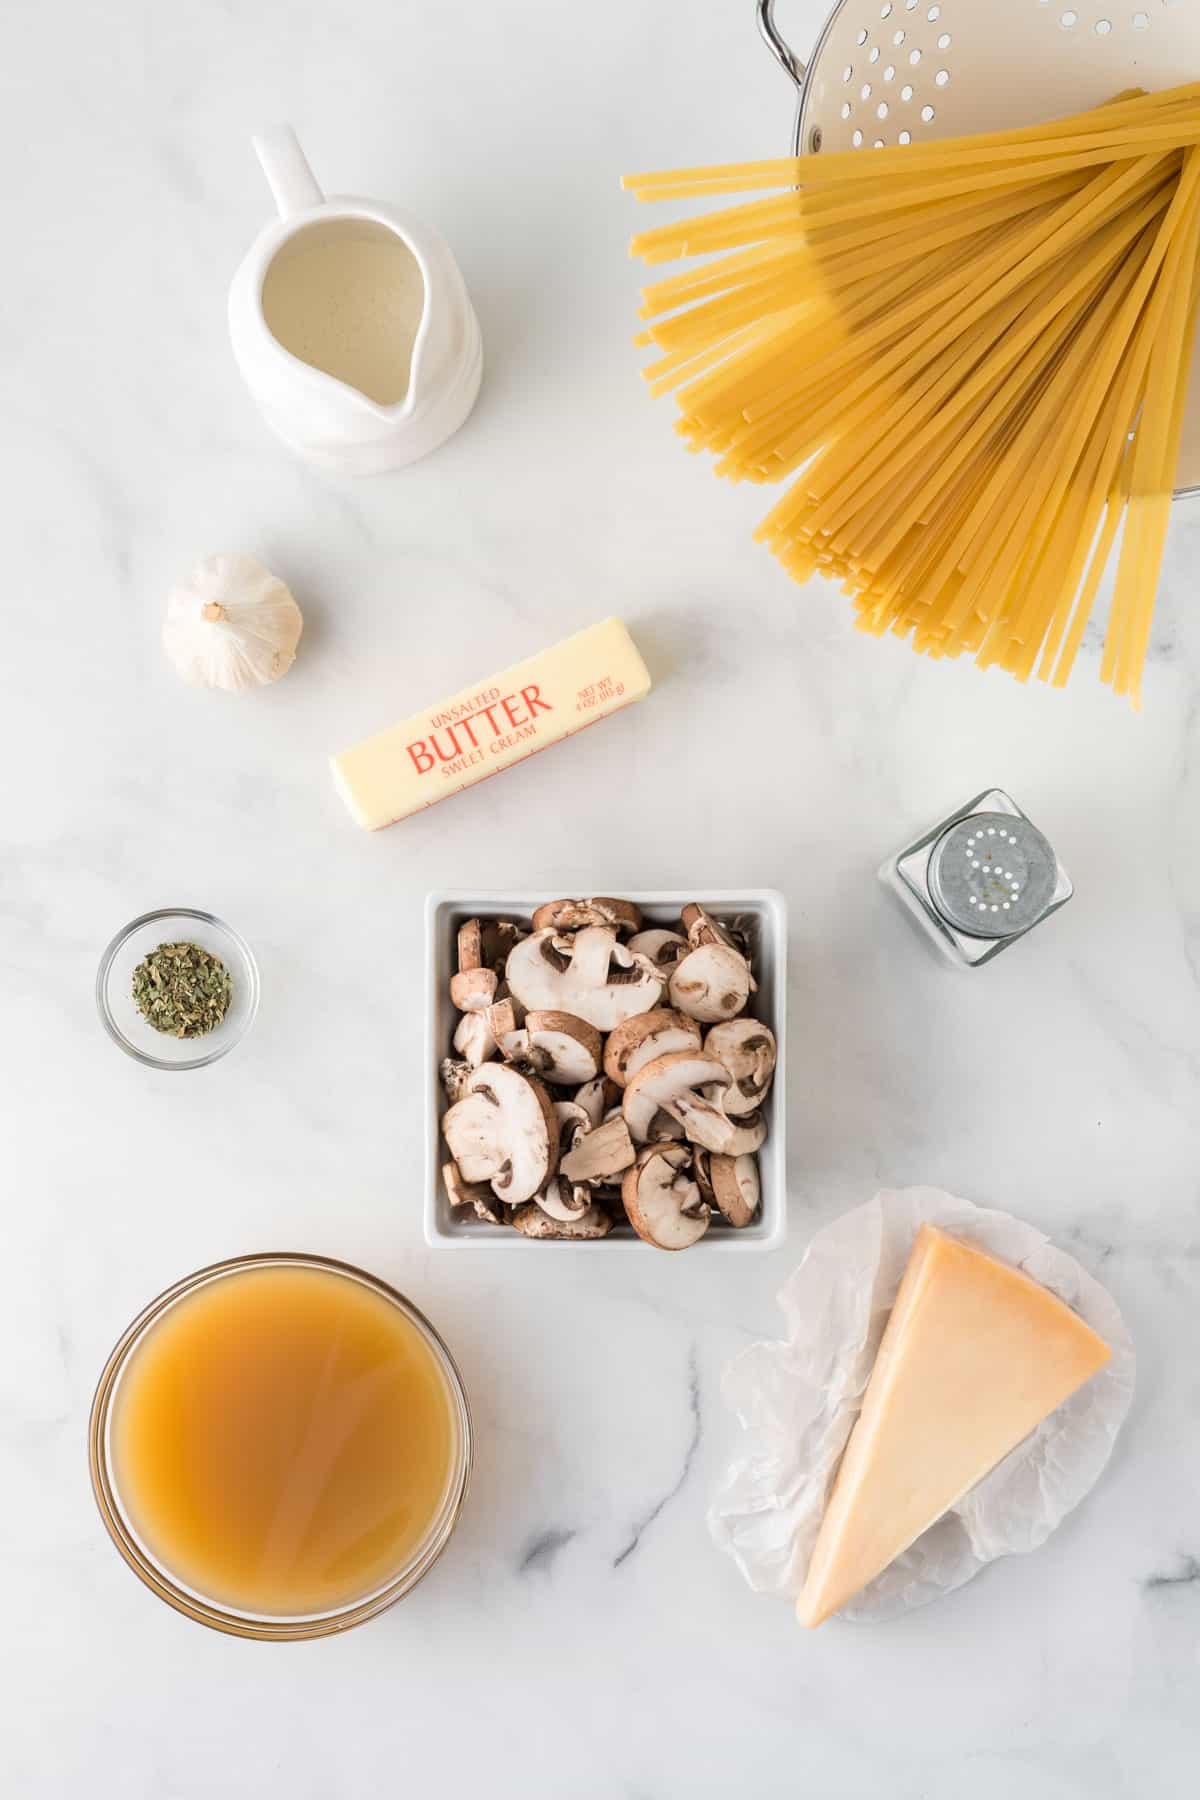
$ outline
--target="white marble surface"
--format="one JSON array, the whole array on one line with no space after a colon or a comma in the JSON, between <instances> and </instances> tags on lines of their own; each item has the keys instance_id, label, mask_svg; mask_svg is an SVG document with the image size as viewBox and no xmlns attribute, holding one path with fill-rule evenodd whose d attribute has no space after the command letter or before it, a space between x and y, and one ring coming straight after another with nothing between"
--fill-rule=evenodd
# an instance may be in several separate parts
<instances>
[{"instance_id":1,"label":"white marble surface","mask_svg":"<svg viewBox=\"0 0 1200 1800\"><path fill-rule=\"evenodd\" d=\"M881 1795L907 1800L1138 1800L1188 1791L1200 1752L1200 1106L1200 630L1193 604L1200 508L1176 516L1142 718L1100 688L1091 650L1066 697L860 640L834 595L795 591L748 537L761 497L717 487L639 388L622 168L771 152L787 141L789 94L754 35L750 0L435 8L404 0L298 7L283 0L66 1L8 9L0 71L5 237L0 323L4 568L2 921L4 1607L0 1781L21 1800L360 1797L396 1791L500 1796ZM815 1225L887 1184L929 1181L1025 1214L1057 1235L1113 1288L1139 1341L1140 1393L1102 1486L1040 1554L996 1566L948 1602L888 1627L797 1631L784 1608L751 1595L708 1543L702 1515L733 1438L718 1375L736 1348L777 1325L772 1296ZM427 887L455 882L563 889L775 884L792 903L791 1244L769 1259L433 1256L419 1233L421 907ZM452 1553L401 1608L345 1639L279 1649L224 1639L180 1620L136 1583L103 1537L87 1486L83 1434L94 1376L125 1320L174 1276L211 1259L257 1247L314 1247L378 1268L434 1314L461 1358L480 1428L477 1482ZM318 478L274 447L240 388L224 339L224 285L268 206L247 142L256 125L292 117L324 182L424 209L456 245L483 324L489 367L477 417L447 451L398 478L359 487ZM326 775L327 751L613 609L629 618L660 685L646 705L471 795L375 838L351 827ZM1079 886L1071 908L986 972L943 974L872 876L885 851L991 781L1008 784L1056 841ZM174 902L216 909L250 937L264 969L259 1025L227 1062L192 1076L156 1076L120 1056L98 1027L90 988L102 944L133 913ZM308 619L297 667L277 690L238 700L183 689L157 647L163 596L174 575L218 547L256 551L292 581ZM820 0L795 0L788 23L811 38Z\"/></svg>"}]
</instances>

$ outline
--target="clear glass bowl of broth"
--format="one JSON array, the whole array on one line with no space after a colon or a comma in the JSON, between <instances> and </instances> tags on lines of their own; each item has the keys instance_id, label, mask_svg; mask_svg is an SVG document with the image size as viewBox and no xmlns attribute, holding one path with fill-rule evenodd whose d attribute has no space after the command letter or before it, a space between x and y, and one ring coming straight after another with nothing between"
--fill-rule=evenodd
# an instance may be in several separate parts
<instances>
[{"instance_id":1,"label":"clear glass bowl of broth","mask_svg":"<svg viewBox=\"0 0 1200 1800\"><path fill-rule=\"evenodd\" d=\"M124 1332L100 1377L90 1421L90 1475L103 1522L123 1558L153 1592L186 1616L226 1633L260 1639L305 1639L339 1632L373 1617L409 1592L440 1556L461 1513L472 1466L472 1432L466 1393L453 1359L434 1327L402 1294L361 1269L316 1255L266 1252L221 1263L187 1276L154 1300Z\"/></svg>"}]
</instances>

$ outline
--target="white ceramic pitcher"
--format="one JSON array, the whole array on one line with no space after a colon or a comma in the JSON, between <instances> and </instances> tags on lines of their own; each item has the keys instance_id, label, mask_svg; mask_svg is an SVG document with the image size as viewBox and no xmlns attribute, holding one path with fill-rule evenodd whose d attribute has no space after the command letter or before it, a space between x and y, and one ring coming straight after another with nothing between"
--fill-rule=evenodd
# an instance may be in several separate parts
<instances>
[{"instance_id":1,"label":"white ceramic pitcher","mask_svg":"<svg viewBox=\"0 0 1200 1800\"><path fill-rule=\"evenodd\" d=\"M236 362L268 425L287 446L314 464L339 472L365 474L401 468L436 449L465 422L477 398L482 372L482 335L463 280L449 246L437 231L405 213L368 199L323 196L291 127L280 125L253 139L280 215L261 232L236 273L229 293L229 327ZM263 305L264 284L275 259L306 230L353 229L357 220L394 232L415 261L423 287L420 320L412 346L405 397L386 405L286 349L268 326Z\"/></svg>"}]
</instances>

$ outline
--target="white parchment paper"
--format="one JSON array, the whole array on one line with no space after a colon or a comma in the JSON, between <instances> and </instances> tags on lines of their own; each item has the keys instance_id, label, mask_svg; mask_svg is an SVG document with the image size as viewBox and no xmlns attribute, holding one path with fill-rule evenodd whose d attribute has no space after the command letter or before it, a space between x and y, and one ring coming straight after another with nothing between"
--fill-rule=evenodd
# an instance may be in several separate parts
<instances>
[{"instance_id":1,"label":"white parchment paper","mask_svg":"<svg viewBox=\"0 0 1200 1800\"><path fill-rule=\"evenodd\" d=\"M1026 1222L925 1187L882 1193L819 1232L778 1297L788 1325L786 1341L751 1345L727 1368L723 1388L748 1435L708 1513L709 1526L716 1545L731 1554L752 1589L795 1597L803 1583L832 1477L858 1413L883 1330L920 1223L927 1220L1020 1268L1072 1306L1113 1349L1111 1361L858 1596L839 1616L862 1621L884 1619L914 1609L964 1584L994 1557L1037 1548L1096 1482L1132 1401L1135 1371L1133 1344L1112 1296L1071 1257Z\"/></svg>"}]
</instances>

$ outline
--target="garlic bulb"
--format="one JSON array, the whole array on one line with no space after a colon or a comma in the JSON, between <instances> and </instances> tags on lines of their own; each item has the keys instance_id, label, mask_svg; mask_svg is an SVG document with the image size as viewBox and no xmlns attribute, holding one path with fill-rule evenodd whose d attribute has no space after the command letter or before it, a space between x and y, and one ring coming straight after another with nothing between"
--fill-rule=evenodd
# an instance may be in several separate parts
<instances>
[{"instance_id":1,"label":"garlic bulb","mask_svg":"<svg viewBox=\"0 0 1200 1800\"><path fill-rule=\"evenodd\" d=\"M203 560L169 595L163 631L163 648L180 676L193 684L237 691L273 683L291 667L302 630L302 615L288 587L252 556L222 553Z\"/></svg>"}]
</instances>

